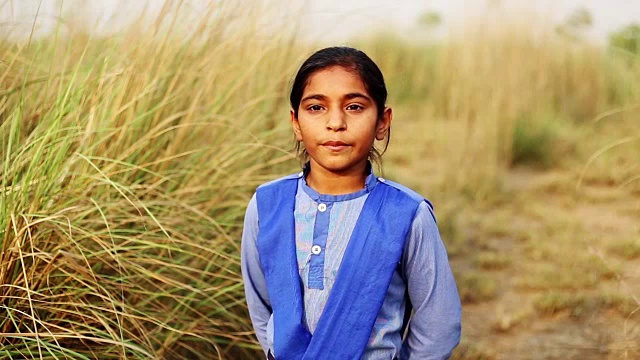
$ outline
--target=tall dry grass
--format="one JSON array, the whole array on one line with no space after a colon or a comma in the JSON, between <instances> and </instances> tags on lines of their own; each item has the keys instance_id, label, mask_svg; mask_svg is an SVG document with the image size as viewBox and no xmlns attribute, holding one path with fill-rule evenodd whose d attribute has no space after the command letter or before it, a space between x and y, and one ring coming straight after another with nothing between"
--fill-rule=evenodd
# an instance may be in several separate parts
<instances>
[{"instance_id":1,"label":"tall dry grass","mask_svg":"<svg viewBox=\"0 0 640 360\"><path fill-rule=\"evenodd\" d=\"M283 108L282 97L292 65L291 39L285 34L265 40L255 37L256 30L243 24L256 24L261 8L249 10L231 5L209 7L197 23L180 15L179 3L167 2L159 19L151 28L131 28L125 33L103 37L80 33L65 33L61 25L52 36L18 43L4 39L0 46L0 315L0 358L232 358L252 357L255 345L246 314L239 270L239 226L249 194L291 157L275 140Z\"/></svg>"},{"instance_id":2,"label":"tall dry grass","mask_svg":"<svg viewBox=\"0 0 640 360\"><path fill-rule=\"evenodd\" d=\"M584 40L579 41L548 30L534 20L500 18L480 20L454 32L442 43L425 44L392 36L380 36L356 42L381 63L390 88L392 105L403 110L409 109L399 121L457 124L457 139L431 139L430 134L423 134L423 141L432 141L432 157L445 157L446 161L432 171L438 178L438 189L449 192L465 192L475 199L488 199L500 186L500 180L510 168L523 163L548 168L575 156L580 149L577 137L601 119L637 118L640 104L640 59L626 53ZM399 144L403 152L410 153L417 147L412 144ZM434 131L438 126L424 126L429 130Z\"/></svg>"}]
</instances>

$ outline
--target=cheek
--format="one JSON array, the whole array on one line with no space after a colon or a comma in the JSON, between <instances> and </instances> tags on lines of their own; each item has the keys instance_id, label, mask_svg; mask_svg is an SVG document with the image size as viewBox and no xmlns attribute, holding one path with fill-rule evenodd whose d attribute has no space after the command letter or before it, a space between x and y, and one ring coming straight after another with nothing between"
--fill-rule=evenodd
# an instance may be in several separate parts
<instances>
[{"instance_id":1,"label":"cheek","mask_svg":"<svg viewBox=\"0 0 640 360\"><path fill-rule=\"evenodd\" d=\"M360 125L357 130L363 140L366 139L370 138L371 141L374 141L378 133L378 127L376 122L372 121L369 122L360 124Z\"/></svg>"},{"instance_id":2,"label":"cheek","mask_svg":"<svg viewBox=\"0 0 640 360\"><path fill-rule=\"evenodd\" d=\"M308 140L313 137L313 135L315 132L312 126L310 126L309 122L305 121L300 121L296 124L298 124L297 129L294 129L295 137L296 135L296 140L301 141Z\"/></svg>"}]
</instances>

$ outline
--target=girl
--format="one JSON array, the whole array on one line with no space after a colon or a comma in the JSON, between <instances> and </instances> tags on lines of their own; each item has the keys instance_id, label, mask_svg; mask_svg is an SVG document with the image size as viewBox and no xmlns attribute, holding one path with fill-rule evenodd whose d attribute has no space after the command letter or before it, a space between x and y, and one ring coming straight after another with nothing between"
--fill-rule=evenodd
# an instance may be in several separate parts
<instances>
[{"instance_id":1,"label":"girl","mask_svg":"<svg viewBox=\"0 0 640 360\"><path fill-rule=\"evenodd\" d=\"M431 204L418 194L399 184L374 176L370 160L378 160L379 153L374 147L374 140L388 139L392 115L391 108L385 107L387 92L381 71L367 55L353 48L331 47L316 52L303 63L295 78L290 97L292 125L301 159L306 163L301 173L285 177L260 186L249 203L246 213L242 241L242 271L249 312L257 337L268 359L446 359L460 340L461 305L444 246L440 238Z\"/></svg>"}]
</instances>

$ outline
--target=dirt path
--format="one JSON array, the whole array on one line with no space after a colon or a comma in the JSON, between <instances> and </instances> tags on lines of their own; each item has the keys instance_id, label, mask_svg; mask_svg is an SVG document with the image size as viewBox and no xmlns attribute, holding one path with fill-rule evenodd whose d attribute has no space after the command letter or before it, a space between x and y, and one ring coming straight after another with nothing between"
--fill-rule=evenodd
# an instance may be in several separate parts
<instances>
[{"instance_id":1,"label":"dirt path","mask_svg":"<svg viewBox=\"0 0 640 360\"><path fill-rule=\"evenodd\" d=\"M477 231L476 237L485 237L482 241L469 241L472 247L459 256L452 257L453 266L475 273L478 278L476 283L460 285L471 287L470 291L482 291L485 287L477 283L493 282L495 291L484 299L468 301L464 304L464 340L454 357L466 359L640 359L640 266L640 196L620 188L586 184L576 191L572 174L565 172L542 172L526 170L512 170L506 182L508 198L486 210L480 220L472 222ZM506 265L491 264L486 254L498 254L509 260ZM500 234L494 230L503 228Z\"/></svg>"},{"instance_id":2,"label":"dirt path","mask_svg":"<svg viewBox=\"0 0 640 360\"><path fill-rule=\"evenodd\" d=\"M434 201L440 229L448 250L463 302L463 339L452 358L457 359L640 359L640 179L621 186L640 174L640 141L611 149L589 163L590 156L618 139L637 133L637 118L588 124L574 125L559 152L554 153L556 163L550 168L519 167L506 170L499 180L499 188L481 200L472 200L462 190L445 190L453 176L466 172L452 163L464 148L465 122L432 120L432 114L417 107L399 109L389 153L385 155L385 169L389 177L408 185Z\"/></svg>"}]
</instances>

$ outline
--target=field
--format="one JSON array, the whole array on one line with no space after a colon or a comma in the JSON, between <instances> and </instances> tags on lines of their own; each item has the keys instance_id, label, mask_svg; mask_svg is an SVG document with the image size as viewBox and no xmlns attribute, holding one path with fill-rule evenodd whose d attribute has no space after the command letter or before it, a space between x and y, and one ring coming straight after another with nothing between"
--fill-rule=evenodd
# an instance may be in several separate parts
<instances>
[{"instance_id":1,"label":"field","mask_svg":"<svg viewBox=\"0 0 640 360\"><path fill-rule=\"evenodd\" d=\"M239 242L244 208L257 184L299 169L288 124L288 88L299 63L320 44L303 44L290 32L261 33L260 9L210 8L201 22L179 17L169 4L149 28L133 26L122 33L99 37L60 26L49 36L22 40L0 39L0 358L252 359L259 353L246 312L239 266ZM463 302L463 338L454 359L636 359L640 352L640 55L567 37L504 21L498 26L481 22L436 44L411 41L387 33L352 39L350 44L364 49L383 68L395 114L389 151L383 156L383 176L405 183L433 201Z\"/></svg>"}]
</instances>

